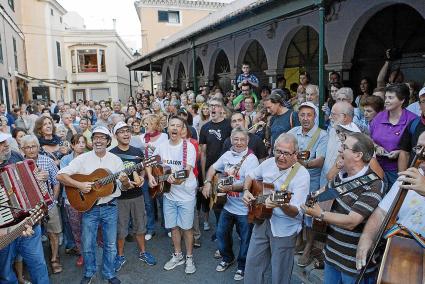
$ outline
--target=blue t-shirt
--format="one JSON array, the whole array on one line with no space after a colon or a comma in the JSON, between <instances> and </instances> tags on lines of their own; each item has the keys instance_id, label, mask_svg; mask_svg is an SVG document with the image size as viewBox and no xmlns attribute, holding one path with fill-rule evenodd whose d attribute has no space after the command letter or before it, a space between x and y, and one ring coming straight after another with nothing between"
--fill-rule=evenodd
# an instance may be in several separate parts
<instances>
[{"instance_id":1,"label":"blue t-shirt","mask_svg":"<svg viewBox=\"0 0 425 284\"><path fill-rule=\"evenodd\" d=\"M290 110L289 110L284 113L285 114L277 115L273 116L270 121L271 135L271 146L273 150L274 144L274 143L279 136L280 134L288 132L291 128L295 127L300 125L297 113Z\"/></svg>"}]
</instances>

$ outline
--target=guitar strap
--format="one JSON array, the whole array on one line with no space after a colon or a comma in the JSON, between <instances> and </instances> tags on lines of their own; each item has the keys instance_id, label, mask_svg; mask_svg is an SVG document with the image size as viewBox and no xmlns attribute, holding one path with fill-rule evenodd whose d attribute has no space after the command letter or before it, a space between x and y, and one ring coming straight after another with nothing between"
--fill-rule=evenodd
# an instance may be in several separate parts
<instances>
[{"instance_id":1,"label":"guitar strap","mask_svg":"<svg viewBox=\"0 0 425 284\"><path fill-rule=\"evenodd\" d=\"M243 163L248 156L252 153L254 152L250 149L248 149L247 153L242 157L241 161L234 166L235 170L235 174L234 175L235 177L238 176L240 169Z\"/></svg>"},{"instance_id":2,"label":"guitar strap","mask_svg":"<svg viewBox=\"0 0 425 284\"><path fill-rule=\"evenodd\" d=\"M280 191L285 191L292 180L295 176L299 169L301 165L300 163L296 162L292 167L290 172L284 182L280 187Z\"/></svg>"},{"instance_id":3,"label":"guitar strap","mask_svg":"<svg viewBox=\"0 0 425 284\"><path fill-rule=\"evenodd\" d=\"M305 150L306 151L311 151L311 150L317 141L319 137L321 129L318 127L314 133L310 141Z\"/></svg>"},{"instance_id":4,"label":"guitar strap","mask_svg":"<svg viewBox=\"0 0 425 284\"><path fill-rule=\"evenodd\" d=\"M185 138L183 141L183 161L182 159L183 170L185 170L187 165L187 141Z\"/></svg>"}]
</instances>

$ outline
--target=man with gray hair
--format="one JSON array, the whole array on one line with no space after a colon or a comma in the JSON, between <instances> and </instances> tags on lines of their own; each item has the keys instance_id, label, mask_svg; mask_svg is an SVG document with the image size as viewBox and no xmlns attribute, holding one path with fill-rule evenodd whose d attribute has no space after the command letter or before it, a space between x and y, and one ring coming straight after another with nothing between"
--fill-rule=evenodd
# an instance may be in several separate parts
<instances>
[{"instance_id":1,"label":"man with gray hair","mask_svg":"<svg viewBox=\"0 0 425 284\"><path fill-rule=\"evenodd\" d=\"M268 197L265 202L266 208L273 208L272 218L261 223L255 223L247 255L245 274L245 283L250 284L265 283L264 275L269 265L271 265L272 275L272 283L290 283L294 260L294 253L297 234L301 231L303 215L300 210L300 206L304 204L309 192L310 182L310 176L307 170L297 162L298 146L297 140L295 136L287 133L282 133L276 140L273 150L274 157L267 159L250 173L246 177L244 185L244 194L243 201L247 206L256 199L249 190L251 188L253 180L263 180L263 194L284 190L293 193L289 203L281 205L273 201Z\"/></svg>"},{"instance_id":2,"label":"man with gray hair","mask_svg":"<svg viewBox=\"0 0 425 284\"><path fill-rule=\"evenodd\" d=\"M353 108L353 122L358 126L362 133L367 133L369 132L368 128L368 124L361 109L360 109L358 105L357 107ZM353 91L351 88L347 87L342 87L337 91L336 95L337 97L336 101L339 102L341 101L346 102L350 104L353 104L354 98Z\"/></svg>"},{"instance_id":3,"label":"man with gray hair","mask_svg":"<svg viewBox=\"0 0 425 284\"><path fill-rule=\"evenodd\" d=\"M240 127L235 127L232 131L230 136L232 147L221 156L208 170L203 189L203 193L206 198L209 198L212 188L211 181L217 172L221 172L229 177L233 177L234 181L231 185L219 186L220 194L226 196L227 200L221 213L217 226L217 232L216 232L219 250L223 260L216 267L216 272L223 272L233 264L235 259L232 248L233 230L233 225L236 226L240 239L240 244L239 253L237 259L237 270L233 278L238 281L244 279L246 257L252 232L252 227L248 222L248 210L242 200L242 194L243 184L248 173L252 169L258 166L259 162L252 150L248 149L249 136L247 130Z\"/></svg>"}]
</instances>

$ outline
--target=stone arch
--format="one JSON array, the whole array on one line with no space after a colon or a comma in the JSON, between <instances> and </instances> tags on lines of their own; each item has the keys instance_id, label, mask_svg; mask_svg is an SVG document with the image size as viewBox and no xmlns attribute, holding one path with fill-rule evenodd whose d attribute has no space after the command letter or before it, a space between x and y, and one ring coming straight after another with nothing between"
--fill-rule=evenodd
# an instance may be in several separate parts
<instances>
[{"instance_id":1,"label":"stone arch","mask_svg":"<svg viewBox=\"0 0 425 284\"><path fill-rule=\"evenodd\" d=\"M298 26L289 32L282 43L278 56L278 70L284 70L285 77L287 80L287 87L289 87L291 83L298 83L298 76L300 71L306 71L310 73L313 83L318 84L318 56L319 48L318 33L314 27L307 25L304 26ZM324 63L327 64L327 53L325 47L324 58Z\"/></svg>"},{"instance_id":2,"label":"stone arch","mask_svg":"<svg viewBox=\"0 0 425 284\"><path fill-rule=\"evenodd\" d=\"M182 91L186 89L187 75L185 68L182 62L180 61L176 66L175 70L175 74L174 78L175 86L178 90Z\"/></svg>"},{"instance_id":3,"label":"stone arch","mask_svg":"<svg viewBox=\"0 0 425 284\"><path fill-rule=\"evenodd\" d=\"M255 39L251 39L244 43L239 53L238 62L237 60L239 71L244 61L250 63L251 73L256 75L260 82L260 86L268 84L268 77L264 71L268 69L268 60L266 52L264 48L259 41Z\"/></svg>"},{"instance_id":4,"label":"stone arch","mask_svg":"<svg viewBox=\"0 0 425 284\"><path fill-rule=\"evenodd\" d=\"M224 50L225 49L218 49L213 55L211 59L210 66L210 79L215 83L213 84L222 88L223 92L227 92L232 88L231 83L232 78L229 58Z\"/></svg>"},{"instance_id":5,"label":"stone arch","mask_svg":"<svg viewBox=\"0 0 425 284\"><path fill-rule=\"evenodd\" d=\"M385 49L396 48L402 57L398 60L392 62L393 69L400 68L407 78L422 82L425 74L423 68L425 65L425 60L422 56L425 52L425 20L424 16L412 6L405 3L382 3L372 8L361 18L355 22L350 32L348 39L344 48L343 61L352 61L352 75L351 77L352 85L356 87L361 78L365 76L371 78L374 83L384 60Z\"/></svg>"},{"instance_id":6,"label":"stone arch","mask_svg":"<svg viewBox=\"0 0 425 284\"><path fill-rule=\"evenodd\" d=\"M164 86L166 90L168 90L172 87L173 83L169 66L168 66L165 73L165 78L164 82L165 82Z\"/></svg>"}]
</instances>

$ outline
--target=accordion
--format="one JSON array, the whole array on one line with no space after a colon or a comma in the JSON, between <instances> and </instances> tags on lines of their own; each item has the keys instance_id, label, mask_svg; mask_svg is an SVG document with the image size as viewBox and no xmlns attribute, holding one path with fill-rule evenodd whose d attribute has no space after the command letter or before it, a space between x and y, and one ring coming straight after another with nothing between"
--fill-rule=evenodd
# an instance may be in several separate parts
<instances>
[{"instance_id":1,"label":"accordion","mask_svg":"<svg viewBox=\"0 0 425 284\"><path fill-rule=\"evenodd\" d=\"M41 203L45 204L48 207L54 205L52 197L45 183L43 182L38 182L33 173L37 170L35 162L32 160L26 160L15 164L7 165L0 169L0 227L9 226L20 221L29 215L29 210L33 209Z\"/></svg>"}]
</instances>

